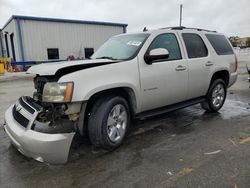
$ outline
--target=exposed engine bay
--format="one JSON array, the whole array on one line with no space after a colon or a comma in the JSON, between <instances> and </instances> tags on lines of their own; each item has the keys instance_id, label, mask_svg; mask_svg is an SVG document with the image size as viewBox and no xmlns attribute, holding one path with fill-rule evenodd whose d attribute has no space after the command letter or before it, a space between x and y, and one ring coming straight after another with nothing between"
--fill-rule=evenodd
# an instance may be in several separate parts
<instances>
[{"instance_id":1,"label":"exposed engine bay","mask_svg":"<svg viewBox=\"0 0 250 188\"><path fill-rule=\"evenodd\" d=\"M79 117L79 113L81 109L81 103L56 103L42 102L42 98L43 92L44 87L47 82L55 82L59 79L58 78L54 76L36 76L34 79L34 84L36 91L33 95L33 104L39 106L39 112L36 119L33 124L32 129L39 132L48 133L67 133L72 132L77 130L77 121Z\"/></svg>"}]
</instances>

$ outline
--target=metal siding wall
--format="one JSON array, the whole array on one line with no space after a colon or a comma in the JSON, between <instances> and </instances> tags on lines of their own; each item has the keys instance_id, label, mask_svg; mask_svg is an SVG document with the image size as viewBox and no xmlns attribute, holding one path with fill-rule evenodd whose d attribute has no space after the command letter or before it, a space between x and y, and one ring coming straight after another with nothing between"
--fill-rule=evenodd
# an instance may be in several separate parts
<instances>
[{"instance_id":1,"label":"metal siding wall","mask_svg":"<svg viewBox=\"0 0 250 188\"><path fill-rule=\"evenodd\" d=\"M10 57L14 58L13 57L11 47L10 34L14 33L14 43L15 51L16 61L20 61L19 51L18 34L16 28L16 20L13 19L2 31L2 38L3 36L2 41L3 47L6 51L6 46L4 36L5 36L5 32L8 32L8 41L9 51ZM7 54L7 52L5 51L5 57Z\"/></svg>"},{"instance_id":2,"label":"metal siding wall","mask_svg":"<svg viewBox=\"0 0 250 188\"><path fill-rule=\"evenodd\" d=\"M76 57L85 57L84 50L85 47L92 47L96 51L99 46L112 36L123 33L123 27L115 26L108 26L96 25L84 24L64 23L40 21L21 20L21 26L23 37L23 44L25 56L25 60L33 60L42 61L47 60L47 48L59 48L59 55L60 59L67 59L68 55L72 54Z\"/></svg>"}]
</instances>

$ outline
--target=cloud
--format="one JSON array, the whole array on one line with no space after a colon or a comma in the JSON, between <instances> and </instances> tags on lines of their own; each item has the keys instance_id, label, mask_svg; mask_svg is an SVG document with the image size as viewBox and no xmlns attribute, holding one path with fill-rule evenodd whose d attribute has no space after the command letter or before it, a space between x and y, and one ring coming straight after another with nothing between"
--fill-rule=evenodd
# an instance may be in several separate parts
<instances>
[{"instance_id":1,"label":"cloud","mask_svg":"<svg viewBox=\"0 0 250 188\"><path fill-rule=\"evenodd\" d=\"M246 0L241 0L237 1L233 0L215 0L211 1L191 0L135 0L128 0L124 1L118 0L65 0L21 0L0 0L0 26L1 28L11 15L15 14L35 16L49 17L103 21L129 23L128 32L141 31L145 25L150 29L171 26L175 26L179 24L179 5L183 3L183 25L190 27L197 27L214 30L224 33L229 36L233 35L246 36L250 36L250 12L246 10L250 6L250 1Z\"/></svg>"}]
</instances>

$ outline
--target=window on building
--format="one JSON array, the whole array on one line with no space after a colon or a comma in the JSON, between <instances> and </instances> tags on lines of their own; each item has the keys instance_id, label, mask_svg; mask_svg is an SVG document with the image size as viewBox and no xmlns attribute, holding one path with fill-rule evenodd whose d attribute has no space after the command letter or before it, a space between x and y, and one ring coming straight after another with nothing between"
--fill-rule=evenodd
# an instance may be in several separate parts
<instances>
[{"instance_id":1,"label":"window on building","mask_svg":"<svg viewBox=\"0 0 250 188\"><path fill-rule=\"evenodd\" d=\"M47 51L48 58L49 60L54 59L59 59L59 49L57 48L48 48Z\"/></svg>"},{"instance_id":2,"label":"window on building","mask_svg":"<svg viewBox=\"0 0 250 188\"><path fill-rule=\"evenodd\" d=\"M198 34L188 33L183 33L182 35L187 51L189 59L190 58L195 58L206 57L208 55L208 51L206 46L202 39Z\"/></svg>"},{"instance_id":3,"label":"window on building","mask_svg":"<svg viewBox=\"0 0 250 188\"><path fill-rule=\"evenodd\" d=\"M225 36L223 35L210 34L206 34L206 36L213 47L218 55L228 55L233 54L233 52L232 48L229 43Z\"/></svg>"},{"instance_id":4,"label":"window on building","mask_svg":"<svg viewBox=\"0 0 250 188\"><path fill-rule=\"evenodd\" d=\"M87 48L83 49L85 50L85 58L90 58L94 52L94 48Z\"/></svg>"},{"instance_id":5,"label":"window on building","mask_svg":"<svg viewBox=\"0 0 250 188\"><path fill-rule=\"evenodd\" d=\"M162 34L156 37L153 41L149 47L148 52L152 50L153 49L160 48L164 48L168 50L169 54L169 58L166 60L173 60L182 59L181 54L178 42L175 35L170 33L166 34Z\"/></svg>"}]
</instances>

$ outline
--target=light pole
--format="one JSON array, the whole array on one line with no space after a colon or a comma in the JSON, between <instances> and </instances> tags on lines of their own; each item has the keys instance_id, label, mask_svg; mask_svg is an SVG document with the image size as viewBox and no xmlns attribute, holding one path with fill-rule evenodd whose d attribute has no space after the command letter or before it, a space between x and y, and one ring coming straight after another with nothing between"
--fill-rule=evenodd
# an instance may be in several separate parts
<instances>
[{"instance_id":1,"label":"light pole","mask_svg":"<svg viewBox=\"0 0 250 188\"><path fill-rule=\"evenodd\" d=\"M179 25L181 28L182 24L182 13L183 5L181 3L180 8L180 21Z\"/></svg>"}]
</instances>

